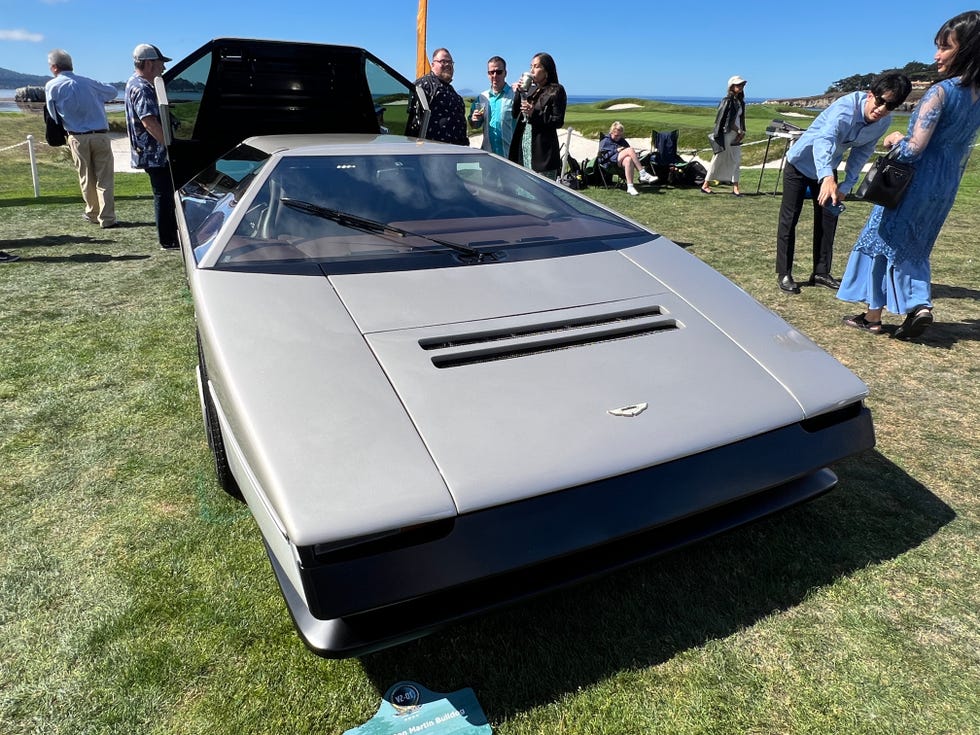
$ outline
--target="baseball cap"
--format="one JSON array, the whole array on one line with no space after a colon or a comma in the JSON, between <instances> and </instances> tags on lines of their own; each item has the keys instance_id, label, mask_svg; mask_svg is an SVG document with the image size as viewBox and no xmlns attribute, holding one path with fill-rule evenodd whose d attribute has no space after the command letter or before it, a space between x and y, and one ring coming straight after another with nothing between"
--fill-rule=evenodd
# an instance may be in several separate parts
<instances>
[{"instance_id":1,"label":"baseball cap","mask_svg":"<svg viewBox=\"0 0 980 735\"><path fill-rule=\"evenodd\" d=\"M728 81L728 87L735 85L743 84L747 83L745 79L738 75L733 75L735 76L730 77Z\"/></svg>"},{"instance_id":2,"label":"baseball cap","mask_svg":"<svg viewBox=\"0 0 980 735\"><path fill-rule=\"evenodd\" d=\"M138 44L133 51L133 58L135 62L146 60L160 60L166 62L173 60L163 55L159 48L150 44Z\"/></svg>"}]
</instances>

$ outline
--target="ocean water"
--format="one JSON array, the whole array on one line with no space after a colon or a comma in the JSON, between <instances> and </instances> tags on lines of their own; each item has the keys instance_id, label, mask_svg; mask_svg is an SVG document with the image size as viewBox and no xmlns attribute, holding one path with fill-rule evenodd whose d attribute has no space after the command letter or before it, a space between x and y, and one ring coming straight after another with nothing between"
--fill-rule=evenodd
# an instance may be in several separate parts
<instances>
[{"instance_id":1,"label":"ocean water","mask_svg":"<svg viewBox=\"0 0 980 735\"><path fill-rule=\"evenodd\" d=\"M701 107L715 107L720 102L720 97L684 96L677 96L621 95L614 97L599 95L568 95L569 104L591 104L608 100L628 97L632 98L662 102L671 104ZM0 112L21 111L14 101L15 90L0 89ZM747 98L746 103L764 103L764 98Z\"/></svg>"},{"instance_id":2,"label":"ocean water","mask_svg":"<svg viewBox=\"0 0 980 735\"><path fill-rule=\"evenodd\" d=\"M16 90L12 89L0 89L0 112L14 112L23 111L14 100ZM116 101L122 101L123 95L122 91L118 91Z\"/></svg>"},{"instance_id":3,"label":"ocean water","mask_svg":"<svg viewBox=\"0 0 980 735\"><path fill-rule=\"evenodd\" d=\"M605 96L568 95L568 103L573 104L591 104L613 99L631 98L661 102L677 105L704 107L716 107L720 101L720 97L686 96L673 96L621 95L615 97ZM746 97L746 104L761 103L765 102L765 98L754 98Z\"/></svg>"}]
</instances>

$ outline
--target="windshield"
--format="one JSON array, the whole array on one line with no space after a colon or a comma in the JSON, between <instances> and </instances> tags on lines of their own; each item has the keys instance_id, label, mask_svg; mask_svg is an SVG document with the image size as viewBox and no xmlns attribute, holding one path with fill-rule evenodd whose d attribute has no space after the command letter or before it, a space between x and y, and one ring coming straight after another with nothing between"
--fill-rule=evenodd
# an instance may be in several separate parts
<instances>
[{"instance_id":1,"label":"windshield","mask_svg":"<svg viewBox=\"0 0 980 735\"><path fill-rule=\"evenodd\" d=\"M326 265L362 261L383 269L383 260L415 258L415 267L424 267L433 255L454 256L463 262L484 262L513 256L515 251L548 245L567 243L627 238L650 234L597 205L526 170L486 154L460 149L458 153L430 153L335 155L283 155L264 179L234 228L217 239L225 241L214 268L276 262L313 262ZM219 162L182 190L185 212L189 202L198 213L187 220L198 261L216 241L215 236L250 188L258 184L257 165L239 151Z\"/></svg>"}]
</instances>

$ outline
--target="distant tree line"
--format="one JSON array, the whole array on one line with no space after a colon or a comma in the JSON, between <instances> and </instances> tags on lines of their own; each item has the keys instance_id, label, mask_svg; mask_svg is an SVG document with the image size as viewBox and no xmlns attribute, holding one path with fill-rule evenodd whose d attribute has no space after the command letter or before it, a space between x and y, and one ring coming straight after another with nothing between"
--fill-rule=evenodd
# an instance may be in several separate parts
<instances>
[{"instance_id":1,"label":"distant tree line","mask_svg":"<svg viewBox=\"0 0 980 735\"><path fill-rule=\"evenodd\" d=\"M889 73L903 73L913 81L925 81L931 83L939 80L936 63L928 64L915 61L911 61L901 68L883 70L877 73L857 74L838 80L831 84L826 91L827 94L843 94L849 92L869 89L872 85L874 79L881 75Z\"/></svg>"},{"instance_id":2,"label":"distant tree line","mask_svg":"<svg viewBox=\"0 0 980 735\"><path fill-rule=\"evenodd\" d=\"M24 86L44 86L45 82L50 80L50 76L33 75L16 72L0 67L0 89L14 89Z\"/></svg>"},{"instance_id":3,"label":"distant tree line","mask_svg":"<svg viewBox=\"0 0 980 735\"><path fill-rule=\"evenodd\" d=\"M0 89L16 89L21 87L34 86L42 87L53 77L25 74L16 72L0 67ZM167 87L169 89L182 92L203 92L204 84L199 82L191 82L183 79L179 79ZM126 86L126 81L109 82L118 89L123 90Z\"/></svg>"}]
</instances>

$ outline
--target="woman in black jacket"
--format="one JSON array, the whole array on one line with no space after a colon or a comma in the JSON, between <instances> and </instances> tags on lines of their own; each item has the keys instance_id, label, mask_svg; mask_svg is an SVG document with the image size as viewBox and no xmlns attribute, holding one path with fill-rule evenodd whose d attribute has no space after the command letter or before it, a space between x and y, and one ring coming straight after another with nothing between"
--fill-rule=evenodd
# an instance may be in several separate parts
<instances>
[{"instance_id":1,"label":"woman in black jacket","mask_svg":"<svg viewBox=\"0 0 980 735\"><path fill-rule=\"evenodd\" d=\"M559 81L554 59L548 53L538 53L532 58L530 74L533 84L529 91L522 91L520 82L513 85L515 94L512 114L517 119L509 153L509 159L552 179L557 179L561 169L560 147L557 130L563 126L567 102L566 92Z\"/></svg>"},{"instance_id":2,"label":"woman in black jacket","mask_svg":"<svg viewBox=\"0 0 980 735\"><path fill-rule=\"evenodd\" d=\"M741 144L745 134L745 112L744 89L746 80L736 75L729 78L727 95L719 104L714 128L711 135L714 155L709 165L705 181L701 188L702 193L712 194L708 181L732 181L732 195L740 196L739 179L741 160Z\"/></svg>"}]
</instances>

